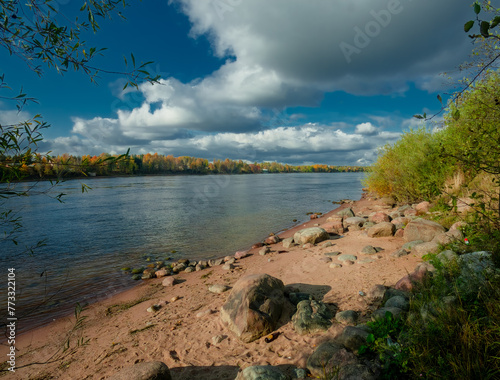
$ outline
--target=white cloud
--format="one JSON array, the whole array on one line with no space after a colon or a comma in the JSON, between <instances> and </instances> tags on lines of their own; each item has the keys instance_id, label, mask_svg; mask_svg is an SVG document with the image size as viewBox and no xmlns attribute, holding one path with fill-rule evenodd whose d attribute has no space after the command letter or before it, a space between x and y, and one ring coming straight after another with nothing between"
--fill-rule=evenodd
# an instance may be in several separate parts
<instances>
[{"instance_id":1,"label":"white cloud","mask_svg":"<svg viewBox=\"0 0 500 380\"><path fill-rule=\"evenodd\" d=\"M327 125L308 124L303 114L287 115L286 108L319 106L325 92L343 91L358 95L405 94L413 85L431 92L437 88L439 72L453 68L465 58L470 48L468 39L457 26L457 21L470 16L470 4L447 0L436 1L386 0L340 0L336 1L266 0L169 0L179 6L192 23L191 36L208 36L216 55L227 59L223 65L208 76L184 83L173 77L162 79L159 85L142 84L137 91L119 91L119 81L110 85L120 101L116 104L116 118L74 119L73 132L82 146L92 150L109 148L114 150L130 146L141 152L153 151L208 157L214 155L251 160L255 158L299 161L365 163L374 161L376 147L395 140L400 135L383 130L414 126L415 121L406 121L395 125L393 116L371 116L367 122L352 125L340 120L333 120ZM73 139L54 142L62 146L78 143ZM349 55L341 46L355 47Z\"/></svg>"},{"instance_id":2,"label":"white cloud","mask_svg":"<svg viewBox=\"0 0 500 380\"><path fill-rule=\"evenodd\" d=\"M229 62L226 66L252 67L266 75L272 74L284 84L328 91L342 90L359 94L370 94L406 90L408 80L418 81L421 75L429 77L456 66L468 53L470 46L466 35L455 28L448 27L447 22L455 26L457 21L470 15L470 4L447 0L438 1L382 0L361 1L341 0L333 2L321 1L307 2L300 0L275 0L271 2L263 0L241 1L222 0L212 1L184 0L170 0L181 5L193 24L192 36L208 35L217 54L221 57L232 55L237 58L236 62ZM356 53L346 57L340 44L347 44L356 48ZM220 4L226 4L221 13Z\"/></svg>"},{"instance_id":3,"label":"white cloud","mask_svg":"<svg viewBox=\"0 0 500 380\"><path fill-rule=\"evenodd\" d=\"M19 124L20 123L30 120L32 116L27 112L26 111L8 110L0 109L0 125L6 126ZM0 102L0 106L2 105Z\"/></svg>"},{"instance_id":4,"label":"white cloud","mask_svg":"<svg viewBox=\"0 0 500 380\"><path fill-rule=\"evenodd\" d=\"M358 133L364 135L372 135L376 133L377 132L377 128L370 123L368 122L369 123L364 123L357 125L355 130L357 134Z\"/></svg>"}]
</instances>

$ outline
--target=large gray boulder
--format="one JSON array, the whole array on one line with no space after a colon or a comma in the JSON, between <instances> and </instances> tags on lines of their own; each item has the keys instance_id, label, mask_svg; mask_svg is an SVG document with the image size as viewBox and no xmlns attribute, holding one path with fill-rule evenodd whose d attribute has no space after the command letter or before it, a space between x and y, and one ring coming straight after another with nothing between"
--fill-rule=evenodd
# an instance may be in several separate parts
<instances>
[{"instance_id":1,"label":"large gray boulder","mask_svg":"<svg viewBox=\"0 0 500 380\"><path fill-rule=\"evenodd\" d=\"M439 252L439 244L433 241L429 241L431 242L427 242L416 245L412 248L411 253L419 257L421 257L428 254L435 253Z\"/></svg>"},{"instance_id":2,"label":"large gray boulder","mask_svg":"<svg viewBox=\"0 0 500 380\"><path fill-rule=\"evenodd\" d=\"M322 241L327 240L331 237L330 236L327 231L322 228L318 227L311 227L313 228L308 228L300 230L294 234L294 242L299 245L308 244L306 243L316 244Z\"/></svg>"},{"instance_id":3,"label":"large gray boulder","mask_svg":"<svg viewBox=\"0 0 500 380\"><path fill-rule=\"evenodd\" d=\"M367 235L372 238L393 236L395 231L396 231L396 228L394 224L390 222L383 222L381 223L374 225L376 226L370 227L367 231Z\"/></svg>"},{"instance_id":4,"label":"large gray boulder","mask_svg":"<svg viewBox=\"0 0 500 380\"><path fill-rule=\"evenodd\" d=\"M320 378L329 372L335 371L335 368L358 364L357 357L351 352L347 351L343 345L334 341L326 341L319 346L307 360L307 367L311 373L312 376L316 378Z\"/></svg>"},{"instance_id":5,"label":"large gray boulder","mask_svg":"<svg viewBox=\"0 0 500 380\"><path fill-rule=\"evenodd\" d=\"M333 314L329 308L324 303L313 300L305 300L299 302L297 305L297 311L292 318L293 328L300 334L313 333L319 331L325 331L332 326L332 322Z\"/></svg>"},{"instance_id":6,"label":"large gray boulder","mask_svg":"<svg viewBox=\"0 0 500 380\"><path fill-rule=\"evenodd\" d=\"M108 380L172 380L169 369L163 362L142 362L144 363L139 363L121 370L114 375L108 378Z\"/></svg>"},{"instance_id":7,"label":"large gray boulder","mask_svg":"<svg viewBox=\"0 0 500 380\"><path fill-rule=\"evenodd\" d=\"M239 338L243 342L248 343L253 341L274 331L277 323L282 313L285 301L284 292L284 285L282 281L266 274L256 274L243 277L236 282L225 304L222 306L220 315L223 324Z\"/></svg>"},{"instance_id":8,"label":"large gray boulder","mask_svg":"<svg viewBox=\"0 0 500 380\"><path fill-rule=\"evenodd\" d=\"M404 230L404 240L407 242L411 242L417 240L421 240L425 242L430 242L437 236L445 232L445 228L439 224L435 222L419 218L410 222Z\"/></svg>"},{"instance_id":9,"label":"large gray boulder","mask_svg":"<svg viewBox=\"0 0 500 380\"><path fill-rule=\"evenodd\" d=\"M494 267L494 265L491 253L483 251L475 252L462 255L458 257L458 262L461 272L457 280L457 284L460 290L464 293L474 293L478 291L490 277L496 274L500 274L500 271Z\"/></svg>"},{"instance_id":10,"label":"large gray boulder","mask_svg":"<svg viewBox=\"0 0 500 380\"><path fill-rule=\"evenodd\" d=\"M289 380L289 377L282 372L278 368L271 366L252 366L246 368L238 374L235 380Z\"/></svg>"},{"instance_id":11,"label":"large gray boulder","mask_svg":"<svg viewBox=\"0 0 500 380\"><path fill-rule=\"evenodd\" d=\"M367 338L369 333L363 329L352 326L348 326L334 339L343 345L347 348L352 351L356 351L363 345L367 343Z\"/></svg>"}]
</instances>

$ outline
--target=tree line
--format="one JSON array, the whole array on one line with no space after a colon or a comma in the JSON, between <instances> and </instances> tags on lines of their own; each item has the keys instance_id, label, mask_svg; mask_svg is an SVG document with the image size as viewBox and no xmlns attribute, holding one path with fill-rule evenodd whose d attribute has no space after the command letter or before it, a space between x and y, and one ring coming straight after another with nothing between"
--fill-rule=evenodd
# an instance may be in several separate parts
<instances>
[{"instance_id":1,"label":"tree line","mask_svg":"<svg viewBox=\"0 0 500 380\"><path fill-rule=\"evenodd\" d=\"M295 166L274 162L249 163L241 160L215 159L211 163L208 159L185 156L162 155L157 153L151 153L136 155L112 155L105 152L97 156L93 155L74 156L67 154L55 156L36 154L21 163L14 157L0 155L0 176L13 165L17 165L23 179L42 179L90 176L135 175L168 174L241 174L274 173L291 173L295 172L306 173L363 172L367 168L360 166L335 166L315 164Z\"/></svg>"}]
</instances>

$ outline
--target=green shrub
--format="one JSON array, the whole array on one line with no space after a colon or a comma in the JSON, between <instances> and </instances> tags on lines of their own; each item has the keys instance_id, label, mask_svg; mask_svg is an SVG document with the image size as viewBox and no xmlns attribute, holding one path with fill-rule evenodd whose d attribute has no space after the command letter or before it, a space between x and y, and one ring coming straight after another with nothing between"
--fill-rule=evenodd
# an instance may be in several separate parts
<instances>
[{"instance_id":1,"label":"green shrub","mask_svg":"<svg viewBox=\"0 0 500 380\"><path fill-rule=\"evenodd\" d=\"M374 192L381 196L388 195L394 197L397 201L409 203L424 200L431 200L440 193L446 180L453 172L453 166L450 160L446 161L439 156L439 149L440 145L439 132L433 133L424 127L404 133L399 141L392 145L388 144L379 150L379 156L376 162L372 167L364 182L370 191Z\"/></svg>"},{"instance_id":2,"label":"green shrub","mask_svg":"<svg viewBox=\"0 0 500 380\"><path fill-rule=\"evenodd\" d=\"M495 379L500 377L500 319L500 282L497 278L486 283L478 293L465 295L460 293L456 284L456 277L459 272L456 264L438 266L438 273L430 280L414 295L405 328L406 334L406 346L408 350L408 368L413 377L444 379Z\"/></svg>"},{"instance_id":3,"label":"green shrub","mask_svg":"<svg viewBox=\"0 0 500 380\"><path fill-rule=\"evenodd\" d=\"M399 342L404 324L403 319L394 318L390 312L386 312L384 319L366 323L372 332L368 335L366 344L360 347L358 351L360 355L375 357L380 361L382 365L380 379L401 379L406 370L408 359L407 352Z\"/></svg>"}]
</instances>

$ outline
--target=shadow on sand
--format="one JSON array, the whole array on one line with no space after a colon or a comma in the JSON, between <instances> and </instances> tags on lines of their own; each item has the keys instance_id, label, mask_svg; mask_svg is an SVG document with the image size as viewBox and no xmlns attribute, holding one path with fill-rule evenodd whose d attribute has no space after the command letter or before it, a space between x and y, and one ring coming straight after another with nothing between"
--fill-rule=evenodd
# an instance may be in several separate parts
<instances>
[{"instance_id":1,"label":"shadow on sand","mask_svg":"<svg viewBox=\"0 0 500 380\"><path fill-rule=\"evenodd\" d=\"M178 367L170 368L171 375L173 380L234 380L237 376L240 368L237 366L202 366L198 367L194 366L188 367ZM272 366L279 369L291 378L293 378L293 372L296 367L289 365Z\"/></svg>"}]
</instances>

